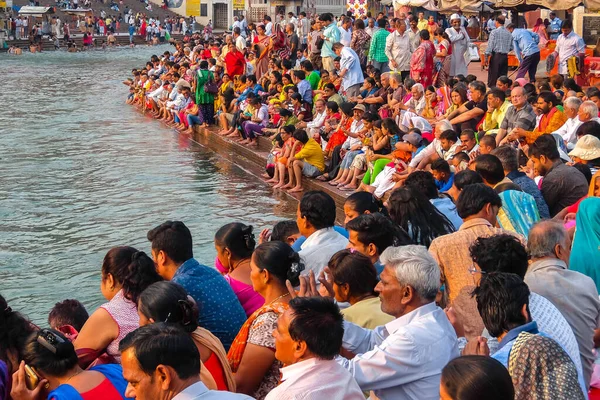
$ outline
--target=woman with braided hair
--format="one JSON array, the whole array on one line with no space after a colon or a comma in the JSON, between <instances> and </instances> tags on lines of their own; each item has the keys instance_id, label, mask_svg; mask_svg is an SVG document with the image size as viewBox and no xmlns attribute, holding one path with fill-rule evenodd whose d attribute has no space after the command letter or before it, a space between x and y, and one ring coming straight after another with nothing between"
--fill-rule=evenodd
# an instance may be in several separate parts
<instances>
[{"instance_id":1,"label":"woman with braided hair","mask_svg":"<svg viewBox=\"0 0 600 400\"><path fill-rule=\"evenodd\" d=\"M182 286L173 282L164 281L151 284L139 297L138 304L139 325L143 326L157 322L162 322L177 325L190 334L199 351L201 360L200 379L209 389L235 392L235 381L228 362L226 352L220 340L209 331L198 325L199 310L195 302Z\"/></svg>"},{"instance_id":2,"label":"woman with braided hair","mask_svg":"<svg viewBox=\"0 0 600 400\"><path fill-rule=\"evenodd\" d=\"M120 363L121 357L117 347L122 338L139 327L139 321L137 315L137 302L140 295L150 284L163 280L156 271L153 260L145 253L128 246L113 247L105 256L102 264L100 289L103 295L108 301L95 311L86 322L74 342L81 366L85 368L94 363L116 362Z\"/></svg>"}]
</instances>

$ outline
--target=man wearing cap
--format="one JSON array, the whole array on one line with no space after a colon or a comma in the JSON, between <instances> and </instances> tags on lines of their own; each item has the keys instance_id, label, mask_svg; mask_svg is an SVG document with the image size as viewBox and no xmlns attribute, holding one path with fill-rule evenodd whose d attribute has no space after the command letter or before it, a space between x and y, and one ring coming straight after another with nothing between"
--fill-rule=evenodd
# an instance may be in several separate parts
<instances>
[{"instance_id":1,"label":"man wearing cap","mask_svg":"<svg viewBox=\"0 0 600 400\"><path fill-rule=\"evenodd\" d=\"M498 77L508 75L508 53L513 49L513 37L509 31L504 27L505 23L505 17L501 15L496 18L496 29L491 32L490 35L484 58L483 66L488 66L488 87L495 87Z\"/></svg>"},{"instance_id":2,"label":"man wearing cap","mask_svg":"<svg viewBox=\"0 0 600 400\"><path fill-rule=\"evenodd\" d=\"M446 29L446 33L450 39L453 51L451 57L450 76L462 75L466 76L468 73L467 66L464 55L468 51L468 47L470 39L466 30L462 24L462 20L459 14L453 14L450 19L451 23L451 27Z\"/></svg>"},{"instance_id":3,"label":"man wearing cap","mask_svg":"<svg viewBox=\"0 0 600 400\"><path fill-rule=\"evenodd\" d=\"M349 47L345 46L342 43L338 42L333 45L332 49L337 56L341 57L340 64L341 69L338 75L342 78L341 88L346 98L349 98L358 96L360 92L360 88L364 81L364 77L358 56L354 50Z\"/></svg>"}]
</instances>

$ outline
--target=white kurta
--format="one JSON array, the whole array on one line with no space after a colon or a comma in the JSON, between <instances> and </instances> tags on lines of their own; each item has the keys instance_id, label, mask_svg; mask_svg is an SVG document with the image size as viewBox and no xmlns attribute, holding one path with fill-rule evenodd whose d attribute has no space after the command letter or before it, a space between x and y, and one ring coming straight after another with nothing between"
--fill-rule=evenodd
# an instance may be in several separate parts
<instances>
[{"instance_id":1,"label":"white kurta","mask_svg":"<svg viewBox=\"0 0 600 400\"><path fill-rule=\"evenodd\" d=\"M470 40L467 32L465 28L461 26L459 33L453 28L449 28L445 31L449 36L452 46L452 50L450 72L450 76L455 76L461 74L465 76L468 74L464 54L468 51L468 47Z\"/></svg>"}]
</instances>

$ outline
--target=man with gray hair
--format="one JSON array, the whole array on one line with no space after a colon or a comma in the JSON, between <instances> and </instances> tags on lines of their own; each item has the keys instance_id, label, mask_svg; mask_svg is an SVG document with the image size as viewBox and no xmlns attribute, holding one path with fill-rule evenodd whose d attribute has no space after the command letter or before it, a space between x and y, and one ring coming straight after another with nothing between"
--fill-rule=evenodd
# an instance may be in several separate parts
<instances>
[{"instance_id":1,"label":"man with gray hair","mask_svg":"<svg viewBox=\"0 0 600 400\"><path fill-rule=\"evenodd\" d=\"M381 255L381 261L385 266L375 290L379 293L382 311L395 317L396 319L373 330L365 329L348 322L344 323L343 348L357 355L352 360L338 357L338 362L351 373L363 391L373 390L378 399L438 399L441 370L450 361L459 355L456 333L442 309L434 303L440 284L440 268L424 246L412 245L399 247L388 247Z\"/></svg>"},{"instance_id":2,"label":"man with gray hair","mask_svg":"<svg viewBox=\"0 0 600 400\"><path fill-rule=\"evenodd\" d=\"M528 241L528 251L531 261L524 279L530 290L544 297L557 307L571 327L578 343L586 386L589 387L594 359L593 349L600 345L596 339L600 317L600 302L594 281L589 277L568 268L571 244L570 239L562 224L554 221L545 221L537 223L530 229Z\"/></svg>"},{"instance_id":3,"label":"man with gray hair","mask_svg":"<svg viewBox=\"0 0 600 400\"><path fill-rule=\"evenodd\" d=\"M561 136L565 142L569 150L573 149L577 140L576 132L578 127L583 123L578 117L579 109L582 104L582 100L576 97L568 97L563 101L564 111L568 119L560 128L551 134L557 134Z\"/></svg>"},{"instance_id":4,"label":"man with gray hair","mask_svg":"<svg viewBox=\"0 0 600 400\"><path fill-rule=\"evenodd\" d=\"M591 121L595 121L600 122L600 120L598 117L598 106L592 100L588 100L583 102L579 108L578 116L581 123Z\"/></svg>"}]
</instances>

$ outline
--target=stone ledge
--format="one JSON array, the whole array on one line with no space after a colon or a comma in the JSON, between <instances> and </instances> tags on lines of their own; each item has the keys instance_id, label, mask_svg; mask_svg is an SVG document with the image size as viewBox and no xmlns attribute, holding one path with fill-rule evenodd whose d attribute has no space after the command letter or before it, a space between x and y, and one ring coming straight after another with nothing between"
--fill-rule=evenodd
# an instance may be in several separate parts
<instances>
[{"instance_id":1,"label":"stone ledge","mask_svg":"<svg viewBox=\"0 0 600 400\"><path fill-rule=\"evenodd\" d=\"M264 183L260 175L264 173L267 157L272 147L271 143L266 137L259 137L258 140L259 145L256 149L247 147L239 144L229 138L224 137L217 134L219 129L216 127L202 128L197 125L194 129L193 140L224 156L228 160L241 166L254 175ZM303 186L305 191L320 190L325 192L332 196L336 203L337 207L337 217L338 221L344 221L343 205L346 198L353 192L347 191L342 191L326 183L313 179L303 178ZM290 194L281 190L273 189L274 192L284 194L296 200L301 198L302 193L296 193Z\"/></svg>"}]
</instances>

